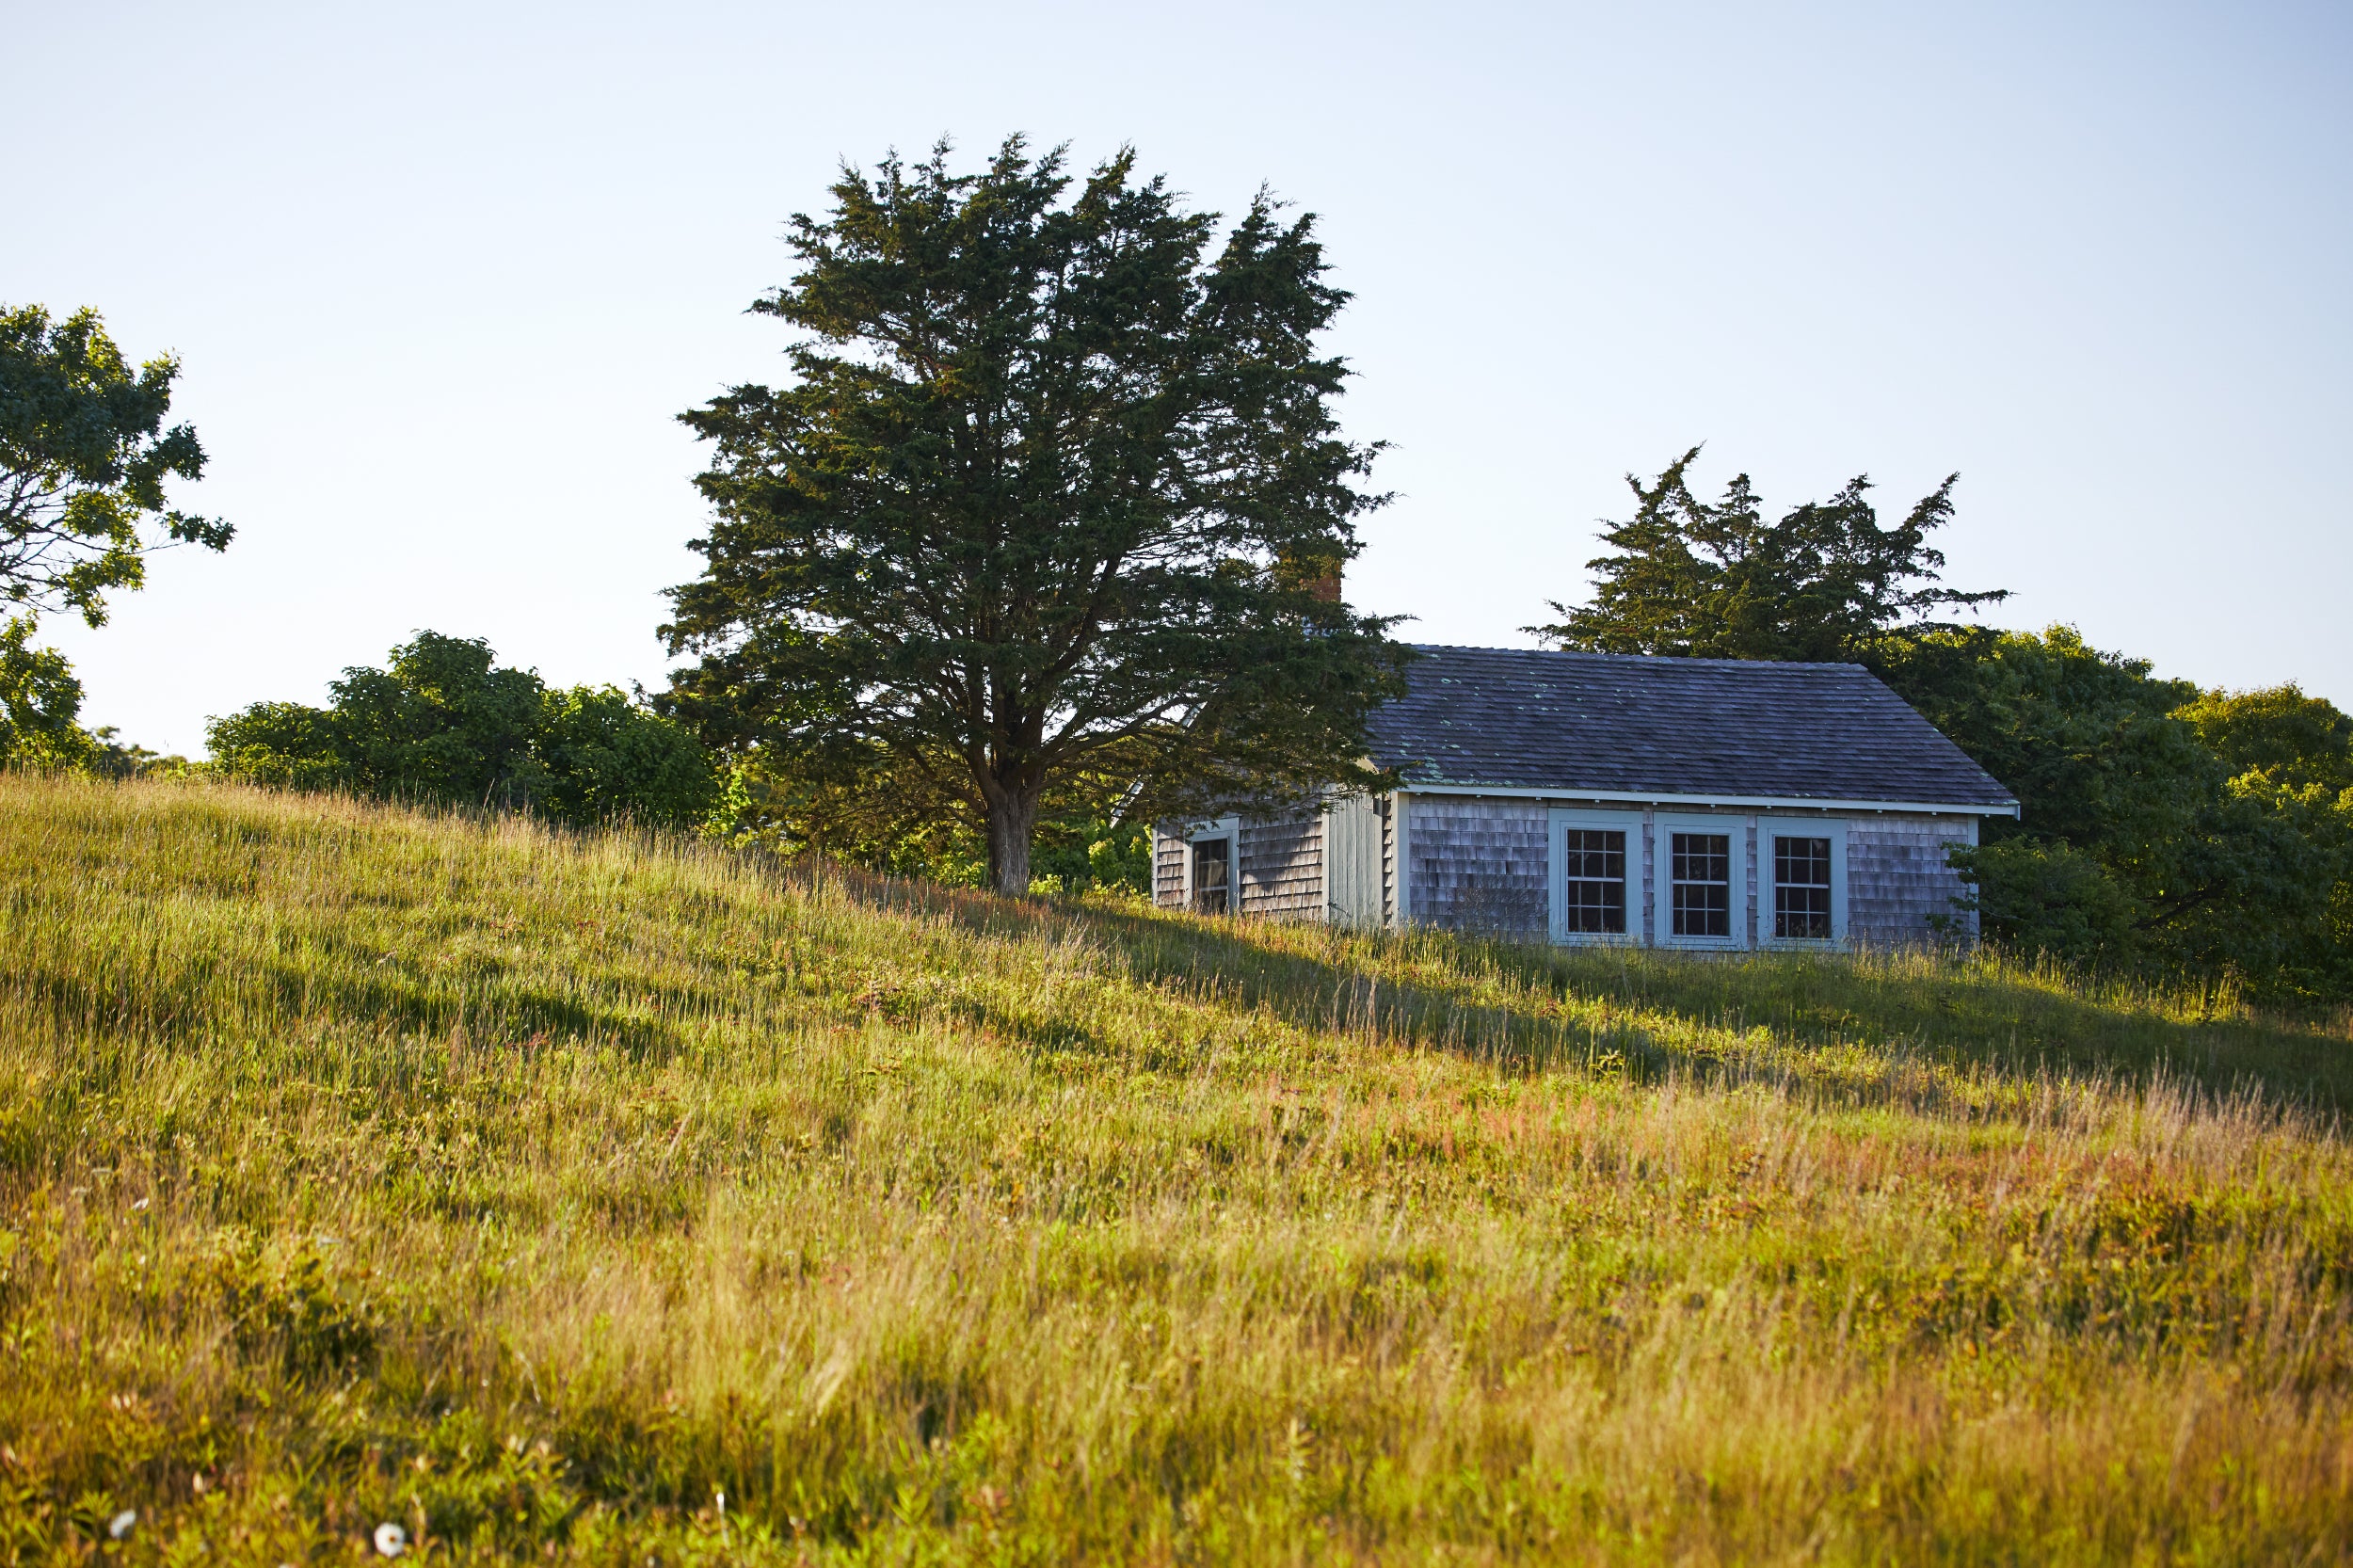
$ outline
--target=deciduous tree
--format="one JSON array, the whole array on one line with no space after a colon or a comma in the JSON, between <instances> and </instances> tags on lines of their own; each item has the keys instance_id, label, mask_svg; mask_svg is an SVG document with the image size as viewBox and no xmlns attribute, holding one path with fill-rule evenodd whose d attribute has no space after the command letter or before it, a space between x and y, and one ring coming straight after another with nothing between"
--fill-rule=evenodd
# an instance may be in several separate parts
<instances>
[{"instance_id":1,"label":"deciduous tree","mask_svg":"<svg viewBox=\"0 0 2353 1568\"><path fill-rule=\"evenodd\" d=\"M107 595L142 585L147 553L176 541L223 550L233 533L228 524L170 508L166 482L200 478L205 458L193 430L184 424L165 429L178 361L164 355L133 369L91 310L82 310L57 323L43 307L0 307L0 602L14 607L0 630L0 761L79 762L92 746L76 724L82 691L62 656L33 644L40 614L71 611L95 628L105 620Z\"/></svg>"},{"instance_id":2,"label":"deciduous tree","mask_svg":"<svg viewBox=\"0 0 2353 1568\"><path fill-rule=\"evenodd\" d=\"M53 649L32 646L30 639L37 626L32 616L21 615L0 621L0 763L69 766L84 761L92 743L77 723L83 692L65 657Z\"/></svg>"},{"instance_id":3,"label":"deciduous tree","mask_svg":"<svg viewBox=\"0 0 2353 1568\"><path fill-rule=\"evenodd\" d=\"M168 480L200 478L206 459L194 431L185 424L164 428L180 364L172 356L159 356L134 369L108 335L99 316L86 308L56 323L42 307L0 308L0 598L34 612L72 611L93 626L104 623L107 594L142 585L147 553L173 541L221 551L233 534L230 524L173 509L165 492Z\"/></svg>"}]
</instances>

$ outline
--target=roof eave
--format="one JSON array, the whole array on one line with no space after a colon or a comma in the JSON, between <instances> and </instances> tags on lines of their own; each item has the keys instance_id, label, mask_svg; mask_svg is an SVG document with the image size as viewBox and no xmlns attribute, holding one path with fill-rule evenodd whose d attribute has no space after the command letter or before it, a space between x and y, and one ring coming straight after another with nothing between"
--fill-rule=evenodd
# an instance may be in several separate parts
<instances>
[{"instance_id":1,"label":"roof eave","mask_svg":"<svg viewBox=\"0 0 2353 1568\"><path fill-rule=\"evenodd\" d=\"M2019 802L1974 803L1760 795L1652 791L1635 792L1484 784L1456 780L1428 781L1408 779L1404 788L1409 793L1476 795L1642 805L1660 805L1774 809L1841 810L2015 818L2020 816Z\"/></svg>"}]
</instances>

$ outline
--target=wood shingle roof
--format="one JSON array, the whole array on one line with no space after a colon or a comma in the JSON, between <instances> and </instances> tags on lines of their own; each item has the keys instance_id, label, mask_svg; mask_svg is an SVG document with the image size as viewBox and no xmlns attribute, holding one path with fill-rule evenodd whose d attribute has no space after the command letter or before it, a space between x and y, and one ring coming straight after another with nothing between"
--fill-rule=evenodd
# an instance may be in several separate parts
<instances>
[{"instance_id":1,"label":"wood shingle roof","mask_svg":"<svg viewBox=\"0 0 2353 1568\"><path fill-rule=\"evenodd\" d=\"M1410 694L1374 715L1375 759L1422 788L1505 788L1626 797L1937 805L2007 815L2016 811L2015 797L1866 669L1853 664L1782 663L1423 646L1409 670Z\"/></svg>"}]
</instances>

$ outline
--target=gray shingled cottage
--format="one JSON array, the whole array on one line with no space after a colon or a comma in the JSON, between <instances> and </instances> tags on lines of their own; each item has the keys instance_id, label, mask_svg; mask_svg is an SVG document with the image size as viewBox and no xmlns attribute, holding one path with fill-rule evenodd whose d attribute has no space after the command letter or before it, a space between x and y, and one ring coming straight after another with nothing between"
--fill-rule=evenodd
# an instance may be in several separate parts
<instances>
[{"instance_id":1,"label":"gray shingled cottage","mask_svg":"<svg viewBox=\"0 0 2353 1568\"><path fill-rule=\"evenodd\" d=\"M1917 942L1975 925L1953 903L1963 888L1947 862L1948 845L1977 843L1981 818L2017 815L2016 798L1862 666L1425 647L1409 671L1410 694L1375 716L1376 761L1401 772L1407 786L1387 796L1339 796L1312 808L1162 824L1155 834L1155 899L1161 905L1375 926L1418 923L1566 942L1642 942L1701 949Z\"/></svg>"}]
</instances>

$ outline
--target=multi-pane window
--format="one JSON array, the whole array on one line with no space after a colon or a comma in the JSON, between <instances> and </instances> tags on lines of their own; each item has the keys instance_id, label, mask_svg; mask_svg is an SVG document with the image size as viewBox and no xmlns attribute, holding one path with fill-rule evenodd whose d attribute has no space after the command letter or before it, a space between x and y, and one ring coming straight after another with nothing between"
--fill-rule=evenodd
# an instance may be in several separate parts
<instances>
[{"instance_id":1,"label":"multi-pane window","mask_svg":"<svg viewBox=\"0 0 2353 1568\"><path fill-rule=\"evenodd\" d=\"M1570 933L1624 935L1626 930L1625 831L1571 828L1564 831L1563 888L1564 927Z\"/></svg>"},{"instance_id":2,"label":"multi-pane window","mask_svg":"<svg viewBox=\"0 0 2353 1568\"><path fill-rule=\"evenodd\" d=\"M1773 840L1774 936L1778 938L1828 940L1833 936L1832 904L1832 840L1826 837L1786 837L1776 835Z\"/></svg>"},{"instance_id":3,"label":"multi-pane window","mask_svg":"<svg viewBox=\"0 0 2353 1568\"><path fill-rule=\"evenodd\" d=\"M1193 906L1197 912L1216 914L1228 912L1231 888L1231 838L1223 837L1195 842L1193 846Z\"/></svg>"},{"instance_id":4,"label":"multi-pane window","mask_svg":"<svg viewBox=\"0 0 2353 1568\"><path fill-rule=\"evenodd\" d=\"M1675 936L1725 937L1732 936L1730 835L1675 832L1671 837L1672 932Z\"/></svg>"}]
</instances>

